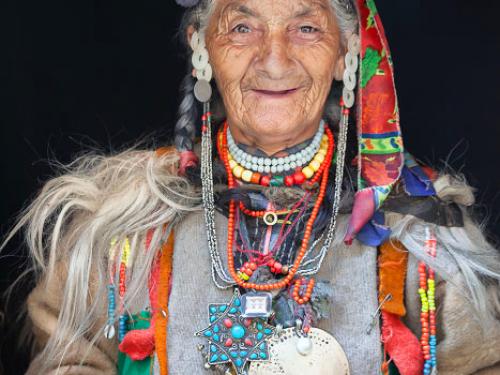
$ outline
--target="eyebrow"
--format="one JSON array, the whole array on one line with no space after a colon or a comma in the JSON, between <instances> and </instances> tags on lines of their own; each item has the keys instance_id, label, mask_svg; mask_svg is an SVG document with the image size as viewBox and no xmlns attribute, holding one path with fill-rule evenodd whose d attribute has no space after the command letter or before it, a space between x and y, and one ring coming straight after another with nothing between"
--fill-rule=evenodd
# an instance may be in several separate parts
<instances>
[{"instance_id":1,"label":"eyebrow","mask_svg":"<svg viewBox=\"0 0 500 375\"><path fill-rule=\"evenodd\" d=\"M240 5L234 10L236 11L245 15L246 15L254 17L258 17L258 14L251 10L251 9L244 5Z\"/></svg>"}]
</instances>

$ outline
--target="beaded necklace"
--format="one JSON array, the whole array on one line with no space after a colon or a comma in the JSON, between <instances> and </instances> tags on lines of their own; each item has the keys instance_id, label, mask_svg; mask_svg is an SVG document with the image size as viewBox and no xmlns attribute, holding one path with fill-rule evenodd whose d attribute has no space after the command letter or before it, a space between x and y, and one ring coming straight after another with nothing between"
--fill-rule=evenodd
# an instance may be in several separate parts
<instances>
[{"instance_id":1,"label":"beaded necklace","mask_svg":"<svg viewBox=\"0 0 500 375\"><path fill-rule=\"evenodd\" d=\"M333 154L333 135L327 128L326 130L330 148L329 146L324 169L320 185L318 196L313 208L311 215L306 225L304 236L299 251L293 264L288 270L288 274L282 279L276 282L267 284L258 284L245 281L237 272L234 266L234 257L233 253L235 221L236 203L231 201L229 207L227 253L229 269L231 276L236 283L240 286L247 289L253 289L261 291L268 291L282 288L288 286L293 279L305 255L311 234L313 224L316 218L321 204L325 195L329 172L329 168ZM227 148L227 123L225 123L222 131L219 136L219 142L217 142L222 160L226 168L228 179L228 185L230 189L236 187L236 182L229 164ZM303 298L297 293L297 302L305 303Z\"/></svg>"},{"instance_id":2,"label":"beaded necklace","mask_svg":"<svg viewBox=\"0 0 500 375\"><path fill-rule=\"evenodd\" d=\"M418 292L421 299L421 314L422 334L420 340L425 361L424 365L423 374L428 375L432 374L432 369L437 367L436 348L437 344L436 331L436 316L435 293L435 273L433 269L426 266L425 262L420 261L418 270L419 272L419 287ZM435 258L437 250L437 240L432 230L428 226L424 229L426 233L425 250L428 256Z\"/></svg>"},{"instance_id":3,"label":"beaded necklace","mask_svg":"<svg viewBox=\"0 0 500 375\"><path fill-rule=\"evenodd\" d=\"M254 172L271 174L286 172L305 165L311 161L320 148L324 133L324 121L322 120L317 132L308 146L297 152L283 157L259 157L248 153L243 150L237 145L228 128L227 137L228 149L234 160L243 167Z\"/></svg>"}]
</instances>

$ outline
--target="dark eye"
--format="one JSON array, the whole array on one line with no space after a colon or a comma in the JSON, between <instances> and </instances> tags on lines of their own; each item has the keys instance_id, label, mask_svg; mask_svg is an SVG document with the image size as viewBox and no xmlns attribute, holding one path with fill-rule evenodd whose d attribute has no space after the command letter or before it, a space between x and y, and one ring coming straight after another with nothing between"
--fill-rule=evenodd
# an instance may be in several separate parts
<instances>
[{"instance_id":1,"label":"dark eye","mask_svg":"<svg viewBox=\"0 0 500 375\"><path fill-rule=\"evenodd\" d=\"M232 31L238 33L249 33L251 31L249 27L247 25L243 24L239 24L233 28Z\"/></svg>"},{"instance_id":2,"label":"dark eye","mask_svg":"<svg viewBox=\"0 0 500 375\"><path fill-rule=\"evenodd\" d=\"M312 26L302 26L299 28L302 33L313 33L319 31L319 29Z\"/></svg>"}]
</instances>

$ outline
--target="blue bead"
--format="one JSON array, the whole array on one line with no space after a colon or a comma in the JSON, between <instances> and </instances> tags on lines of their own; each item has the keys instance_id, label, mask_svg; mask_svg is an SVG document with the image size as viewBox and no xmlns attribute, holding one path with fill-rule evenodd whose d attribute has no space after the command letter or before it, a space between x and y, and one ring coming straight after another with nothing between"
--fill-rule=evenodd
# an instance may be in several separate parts
<instances>
[{"instance_id":1,"label":"blue bead","mask_svg":"<svg viewBox=\"0 0 500 375\"><path fill-rule=\"evenodd\" d=\"M237 299L234 301L234 305L238 307L242 304L241 303L240 299Z\"/></svg>"},{"instance_id":2,"label":"blue bead","mask_svg":"<svg viewBox=\"0 0 500 375\"><path fill-rule=\"evenodd\" d=\"M237 367L241 367L243 365L243 361L239 358L234 361L236 362L234 362Z\"/></svg>"},{"instance_id":3,"label":"blue bead","mask_svg":"<svg viewBox=\"0 0 500 375\"><path fill-rule=\"evenodd\" d=\"M236 358L238 357L238 353L234 351L233 351L231 352L230 353L231 357Z\"/></svg>"},{"instance_id":4,"label":"blue bead","mask_svg":"<svg viewBox=\"0 0 500 375\"><path fill-rule=\"evenodd\" d=\"M221 312L225 312L227 308L227 306L225 305L223 305L219 307L219 311Z\"/></svg>"},{"instance_id":5,"label":"blue bead","mask_svg":"<svg viewBox=\"0 0 500 375\"><path fill-rule=\"evenodd\" d=\"M260 356L261 359L267 359L267 354L264 352L260 352L259 356Z\"/></svg>"},{"instance_id":6,"label":"blue bead","mask_svg":"<svg viewBox=\"0 0 500 375\"><path fill-rule=\"evenodd\" d=\"M272 332L272 330L268 328L267 327L264 331L264 332L266 335L270 335Z\"/></svg>"},{"instance_id":7,"label":"blue bead","mask_svg":"<svg viewBox=\"0 0 500 375\"><path fill-rule=\"evenodd\" d=\"M234 307L230 309L229 313L234 314L238 311L236 307L235 309Z\"/></svg>"},{"instance_id":8,"label":"blue bead","mask_svg":"<svg viewBox=\"0 0 500 375\"><path fill-rule=\"evenodd\" d=\"M264 342L260 344L259 347L260 350L265 350L266 348L266 343Z\"/></svg>"},{"instance_id":9,"label":"blue bead","mask_svg":"<svg viewBox=\"0 0 500 375\"><path fill-rule=\"evenodd\" d=\"M229 359L227 355L226 354L222 354L220 358L222 359L220 360L227 361Z\"/></svg>"},{"instance_id":10,"label":"blue bead","mask_svg":"<svg viewBox=\"0 0 500 375\"><path fill-rule=\"evenodd\" d=\"M259 356L255 353L254 353L250 355L250 359L252 360L256 360L258 357Z\"/></svg>"},{"instance_id":11,"label":"blue bead","mask_svg":"<svg viewBox=\"0 0 500 375\"><path fill-rule=\"evenodd\" d=\"M218 334L214 334L213 336L213 340L217 342L219 342L220 338Z\"/></svg>"},{"instance_id":12,"label":"blue bead","mask_svg":"<svg viewBox=\"0 0 500 375\"><path fill-rule=\"evenodd\" d=\"M217 318L217 316L213 315L210 317L210 322L213 323Z\"/></svg>"},{"instance_id":13,"label":"blue bead","mask_svg":"<svg viewBox=\"0 0 500 375\"><path fill-rule=\"evenodd\" d=\"M218 360L218 356L219 355L215 354L210 358L210 362L216 362Z\"/></svg>"},{"instance_id":14,"label":"blue bead","mask_svg":"<svg viewBox=\"0 0 500 375\"><path fill-rule=\"evenodd\" d=\"M212 336L212 332L210 331L205 331L204 334L204 336L209 337L211 337Z\"/></svg>"},{"instance_id":15,"label":"blue bead","mask_svg":"<svg viewBox=\"0 0 500 375\"><path fill-rule=\"evenodd\" d=\"M260 330L264 329L263 328L262 324L260 323L257 324L257 329Z\"/></svg>"},{"instance_id":16,"label":"blue bead","mask_svg":"<svg viewBox=\"0 0 500 375\"><path fill-rule=\"evenodd\" d=\"M217 310L215 306L210 306L209 310L211 311L209 312L213 314L217 312Z\"/></svg>"},{"instance_id":17,"label":"blue bead","mask_svg":"<svg viewBox=\"0 0 500 375\"><path fill-rule=\"evenodd\" d=\"M263 334L260 332L258 332L256 338L257 336L257 340L261 340L263 338Z\"/></svg>"},{"instance_id":18,"label":"blue bead","mask_svg":"<svg viewBox=\"0 0 500 375\"><path fill-rule=\"evenodd\" d=\"M248 352L246 351L241 351L240 354L241 357L243 358L247 356Z\"/></svg>"},{"instance_id":19,"label":"blue bead","mask_svg":"<svg viewBox=\"0 0 500 375\"><path fill-rule=\"evenodd\" d=\"M238 339L242 339L245 335L246 332L244 328L240 325L234 325L231 329L231 334L233 338Z\"/></svg>"},{"instance_id":20,"label":"blue bead","mask_svg":"<svg viewBox=\"0 0 500 375\"><path fill-rule=\"evenodd\" d=\"M214 345L212 345L211 344L210 349L213 353L217 352L217 347Z\"/></svg>"},{"instance_id":21,"label":"blue bead","mask_svg":"<svg viewBox=\"0 0 500 375\"><path fill-rule=\"evenodd\" d=\"M214 332L217 333L218 333L220 329L218 325L216 325L213 329Z\"/></svg>"}]
</instances>

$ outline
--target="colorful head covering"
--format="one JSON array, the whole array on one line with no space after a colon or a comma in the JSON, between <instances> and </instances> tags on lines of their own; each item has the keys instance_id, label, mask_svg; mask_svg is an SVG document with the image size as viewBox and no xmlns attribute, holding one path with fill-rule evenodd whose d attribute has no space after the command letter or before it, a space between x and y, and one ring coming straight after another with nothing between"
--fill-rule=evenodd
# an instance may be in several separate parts
<instances>
[{"instance_id":1,"label":"colorful head covering","mask_svg":"<svg viewBox=\"0 0 500 375\"><path fill-rule=\"evenodd\" d=\"M359 79L357 102L358 152L358 190L355 195L352 213L345 239L346 243L351 243L354 237L373 216L389 194L394 184L400 177L404 163L403 145L400 129L399 113L396 92L394 82L394 74L390 52L381 20L373 0L357 0L357 7L359 22L359 33L361 45Z\"/></svg>"}]
</instances>

